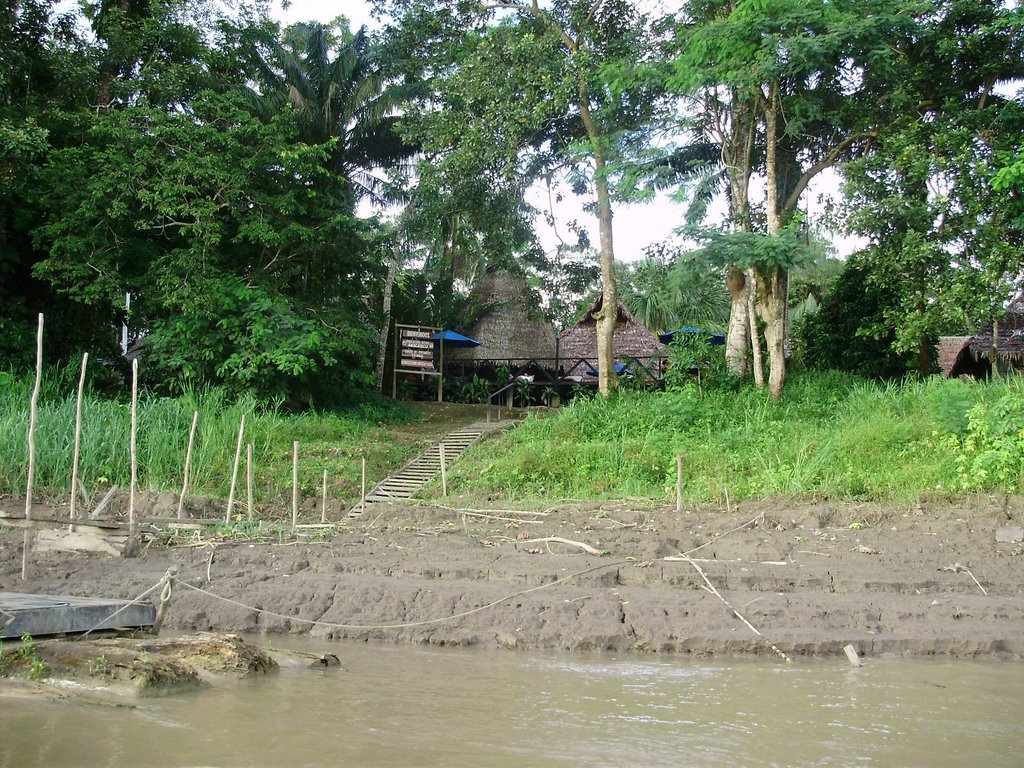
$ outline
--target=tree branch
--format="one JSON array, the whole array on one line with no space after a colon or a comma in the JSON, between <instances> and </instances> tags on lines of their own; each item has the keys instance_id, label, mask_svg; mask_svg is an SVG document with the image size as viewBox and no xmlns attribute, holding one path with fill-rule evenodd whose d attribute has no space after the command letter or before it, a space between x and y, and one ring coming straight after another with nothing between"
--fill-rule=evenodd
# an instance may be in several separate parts
<instances>
[{"instance_id":1,"label":"tree branch","mask_svg":"<svg viewBox=\"0 0 1024 768\"><path fill-rule=\"evenodd\" d=\"M835 165L841 155L856 142L862 139L878 137L877 130L852 135L837 144L820 160L805 171L797 182L794 188L784 203L783 210L789 211L794 209L802 193L813 177L822 171Z\"/></svg>"},{"instance_id":2,"label":"tree branch","mask_svg":"<svg viewBox=\"0 0 1024 768\"><path fill-rule=\"evenodd\" d=\"M578 44L563 27L556 23L548 14L541 10L537 0L532 0L532 4L528 6L520 3L495 3L483 5L483 10L513 10L525 12L548 26L550 30L557 34L569 50L574 53L578 52ZM596 11L597 7L604 0L599 0L591 12Z\"/></svg>"}]
</instances>

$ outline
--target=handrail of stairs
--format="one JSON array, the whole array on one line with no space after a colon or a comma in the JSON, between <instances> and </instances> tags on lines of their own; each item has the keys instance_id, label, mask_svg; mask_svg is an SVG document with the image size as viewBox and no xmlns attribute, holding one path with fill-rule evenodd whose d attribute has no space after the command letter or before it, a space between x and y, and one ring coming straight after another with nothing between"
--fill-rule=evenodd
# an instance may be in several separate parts
<instances>
[{"instance_id":1,"label":"handrail of stairs","mask_svg":"<svg viewBox=\"0 0 1024 768\"><path fill-rule=\"evenodd\" d=\"M487 403L487 415L486 419L487 423L491 423L491 411L494 398L499 395L507 391L510 392L517 383L514 379L513 381L488 396ZM500 421L501 413L501 406L498 405L498 418ZM511 409L512 406L510 401L507 407Z\"/></svg>"}]
</instances>

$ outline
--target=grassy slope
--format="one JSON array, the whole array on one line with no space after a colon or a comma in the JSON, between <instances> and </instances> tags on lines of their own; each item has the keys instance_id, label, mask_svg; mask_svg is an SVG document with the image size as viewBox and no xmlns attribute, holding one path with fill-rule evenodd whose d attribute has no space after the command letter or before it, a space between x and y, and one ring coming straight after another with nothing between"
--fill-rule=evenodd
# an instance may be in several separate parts
<instances>
[{"instance_id":1,"label":"grassy slope","mask_svg":"<svg viewBox=\"0 0 1024 768\"><path fill-rule=\"evenodd\" d=\"M580 400L546 418L531 417L520 428L483 443L464 457L450 472L451 487L469 500L502 499L521 504L548 500L641 497L664 502L675 493L677 454L683 457L683 494L690 499L750 498L791 495L883 501L905 500L936 492L953 495L973 490L1024 493L1024 385L1019 378L985 385L943 381L882 385L838 374L793 375L782 404L774 405L758 390L698 392L693 386L666 393L624 392L610 399ZM192 411L200 410L200 432L193 464L193 493L226 498L240 417L247 414L246 441L254 444L257 494L260 501L284 504L290 495L292 441L301 442L300 484L305 495L318 495L323 468L330 472L332 497L353 501L358 497L360 458L366 456L368 484L378 481L448 431L482 417L481 407L427 404L414 408L367 408L355 413L288 416L245 399L233 403L217 392L175 398L143 398L140 404L139 452L141 489L178 491ZM80 476L89 490L108 483L126 487L129 475L129 409L126 403L90 397L86 401ZM66 499L71 471L74 405L67 382L49 380L40 399L36 479L39 498ZM29 381L7 379L0 388L0 494L19 495L25 491Z\"/></svg>"},{"instance_id":2,"label":"grassy slope","mask_svg":"<svg viewBox=\"0 0 1024 768\"><path fill-rule=\"evenodd\" d=\"M1019 379L989 385L941 381L882 385L839 374L804 374L792 376L782 405L772 404L760 390L699 393L694 387L663 393L624 392L610 400L576 401L554 417L529 420L522 428L474 450L453 473L459 492L472 496L497 495L518 500L638 496L666 500L675 493L677 455L683 456L683 494L690 499L721 499L727 490L732 499L793 495L884 501L907 500L928 493L956 494L972 490L1024 492L1024 420L1024 387Z\"/></svg>"},{"instance_id":3,"label":"grassy slope","mask_svg":"<svg viewBox=\"0 0 1024 768\"><path fill-rule=\"evenodd\" d=\"M365 456L370 487L455 426L477 420L483 413L479 406L449 406L425 410L419 407L367 407L354 412L286 415L245 398L232 402L220 392L215 391L175 398L140 398L138 431L139 487L144 490L177 492L181 487L184 458L193 411L201 412L192 468L191 494L227 498L240 418L246 416L245 442L253 443L257 498L263 503L290 500L292 443L300 441L300 485L304 495L319 495L324 468L329 471L331 496L352 502L359 497L361 460ZM56 372L46 378L40 395L36 445L35 489L38 499L66 500L69 491L73 450L75 401L65 376ZM128 403L87 396L83 408L80 476L88 491L111 483L126 488L130 477L130 409ZM0 382L0 495L18 496L24 493L27 475L27 431L31 380L7 378ZM244 448L240 473L244 477Z\"/></svg>"}]
</instances>

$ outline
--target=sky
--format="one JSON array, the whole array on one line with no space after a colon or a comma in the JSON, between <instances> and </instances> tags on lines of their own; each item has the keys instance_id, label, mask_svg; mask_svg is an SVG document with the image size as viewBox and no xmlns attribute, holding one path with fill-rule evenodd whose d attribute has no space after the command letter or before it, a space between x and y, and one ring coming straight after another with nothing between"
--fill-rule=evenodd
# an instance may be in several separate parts
<instances>
[{"instance_id":1,"label":"sky","mask_svg":"<svg viewBox=\"0 0 1024 768\"><path fill-rule=\"evenodd\" d=\"M683 223L684 207L669 200L667 196L662 195L647 204L617 204L614 209L613 230L616 260L633 261L640 259L647 245L672 238L673 231ZM566 236L568 222L575 220L587 229L591 244L599 243L597 219L593 214L585 212L583 207L590 199L573 195L567 188L561 189L563 201L554 205L557 234L546 222L543 213L549 210L547 190L536 186L528 195L528 202L542 212L535 222L535 229L543 247L550 251L556 247L559 235ZM366 25L371 29L378 25L370 16L371 4L365 0L293 0L285 10L282 3L277 3L276 17L284 23L303 21L329 21L340 15L347 17L352 27ZM812 217L820 210L816 199L822 194L838 194L838 180L835 173L825 173L804 193L804 203ZM840 256L845 256L863 244L851 239L837 238L834 243ZM712 217L724 217L725 205L721 201L712 208Z\"/></svg>"}]
</instances>

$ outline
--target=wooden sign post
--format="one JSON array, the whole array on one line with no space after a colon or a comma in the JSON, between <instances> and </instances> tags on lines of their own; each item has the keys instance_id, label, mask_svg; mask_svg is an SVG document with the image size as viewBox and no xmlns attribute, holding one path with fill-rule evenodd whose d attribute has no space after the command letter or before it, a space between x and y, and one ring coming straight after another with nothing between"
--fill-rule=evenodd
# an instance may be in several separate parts
<instances>
[{"instance_id":1,"label":"wooden sign post","mask_svg":"<svg viewBox=\"0 0 1024 768\"><path fill-rule=\"evenodd\" d=\"M438 380L437 387L437 397L439 403L443 401L443 339L441 342L440 364L435 367L434 356L435 337L443 338L441 329L429 327L396 324L394 338L394 361L392 391L392 398L397 400L397 377L399 373L411 373L423 376L436 376Z\"/></svg>"}]
</instances>

